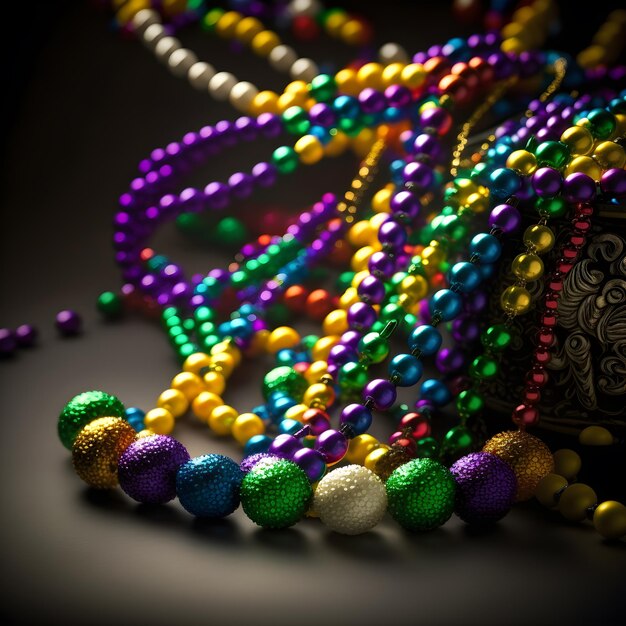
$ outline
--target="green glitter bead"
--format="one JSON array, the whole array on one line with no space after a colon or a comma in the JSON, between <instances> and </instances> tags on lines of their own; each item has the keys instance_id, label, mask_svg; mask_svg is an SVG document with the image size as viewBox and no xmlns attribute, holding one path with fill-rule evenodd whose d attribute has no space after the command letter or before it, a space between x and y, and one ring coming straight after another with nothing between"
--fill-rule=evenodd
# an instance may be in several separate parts
<instances>
[{"instance_id":1,"label":"green glitter bead","mask_svg":"<svg viewBox=\"0 0 626 626\"><path fill-rule=\"evenodd\" d=\"M326 74L318 74L311 82L309 86L309 90L313 98L319 102L324 102L332 99L335 95L337 89L335 80L333 76Z\"/></svg>"},{"instance_id":2,"label":"green glitter bead","mask_svg":"<svg viewBox=\"0 0 626 626\"><path fill-rule=\"evenodd\" d=\"M103 314L108 317L114 317L120 315L122 311L122 302L119 296L113 292L107 291L100 294L97 301L97 309Z\"/></svg>"},{"instance_id":3,"label":"green glitter bead","mask_svg":"<svg viewBox=\"0 0 626 626\"><path fill-rule=\"evenodd\" d=\"M310 127L310 120L309 122L307 111L301 107L297 106L291 106L285 110L285 111L282 115L282 120L287 131L295 135L301 135L306 134Z\"/></svg>"},{"instance_id":4,"label":"green glitter bead","mask_svg":"<svg viewBox=\"0 0 626 626\"><path fill-rule=\"evenodd\" d=\"M512 338L512 331L503 324L496 324L486 329L481 336L481 342L485 348L495 352L501 351L507 348L511 342Z\"/></svg>"},{"instance_id":5,"label":"green glitter bead","mask_svg":"<svg viewBox=\"0 0 626 626\"><path fill-rule=\"evenodd\" d=\"M245 226L240 220L233 217L225 217L218 222L215 232L217 241L229 245L239 245L248 240L248 232Z\"/></svg>"},{"instance_id":6,"label":"green glitter bead","mask_svg":"<svg viewBox=\"0 0 626 626\"><path fill-rule=\"evenodd\" d=\"M273 151L272 160L273 163L281 174L291 173L297 169L299 161L298 156L294 150L287 146L282 146Z\"/></svg>"},{"instance_id":7,"label":"green glitter bead","mask_svg":"<svg viewBox=\"0 0 626 626\"><path fill-rule=\"evenodd\" d=\"M498 372L498 363L491 357L484 355L480 355L473 360L469 368L469 375L479 380L485 380L493 378Z\"/></svg>"},{"instance_id":8,"label":"green glitter bead","mask_svg":"<svg viewBox=\"0 0 626 626\"><path fill-rule=\"evenodd\" d=\"M62 443L67 449L71 450L75 439L84 426L96 419L102 417L119 417L126 419L124 406L116 397L102 391L95 390L82 393L74 397L65 405L60 414L58 424L58 434Z\"/></svg>"},{"instance_id":9,"label":"green glitter bead","mask_svg":"<svg viewBox=\"0 0 626 626\"><path fill-rule=\"evenodd\" d=\"M446 467L437 461L426 458L421 458L410 461L394 470L387 481L386 485L388 500L388 509L393 518L407 530L418 531L430 530L439 527L449 519L454 509L455 499L455 482L453 476Z\"/></svg>"},{"instance_id":10,"label":"green glitter bead","mask_svg":"<svg viewBox=\"0 0 626 626\"><path fill-rule=\"evenodd\" d=\"M269 371L264 377L262 390L264 398L267 400L272 392L281 391L286 393L299 402L308 387L308 381L292 368L288 366L280 366Z\"/></svg>"},{"instance_id":11,"label":"green glitter bead","mask_svg":"<svg viewBox=\"0 0 626 626\"><path fill-rule=\"evenodd\" d=\"M603 140L607 139L614 133L616 126L616 119L614 115L604 109L599 108L591 111L586 115L588 121L587 128L595 138Z\"/></svg>"},{"instance_id":12,"label":"green glitter bead","mask_svg":"<svg viewBox=\"0 0 626 626\"><path fill-rule=\"evenodd\" d=\"M550 166L559 169L565 165L570 155L569 148L563 143L556 141L544 141L536 148L535 155L540 166Z\"/></svg>"},{"instance_id":13,"label":"green glitter bead","mask_svg":"<svg viewBox=\"0 0 626 626\"><path fill-rule=\"evenodd\" d=\"M536 207L537 212L541 217L554 218L563 217L567 211L567 205L564 199L559 197L551 198L542 197L537 200Z\"/></svg>"},{"instance_id":14,"label":"green glitter bead","mask_svg":"<svg viewBox=\"0 0 626 626\"><path fill-rule=\"evenodd\" d=\"M261 461L255 465L251 471L246 474L242 482L240 494L242 506L246 514L254 523L265 528L281 529L291 526L300 520L308 509L313 493L311 486L305 472L294 463L282 459L268 463Z\"/></svg>"}]
</instances>

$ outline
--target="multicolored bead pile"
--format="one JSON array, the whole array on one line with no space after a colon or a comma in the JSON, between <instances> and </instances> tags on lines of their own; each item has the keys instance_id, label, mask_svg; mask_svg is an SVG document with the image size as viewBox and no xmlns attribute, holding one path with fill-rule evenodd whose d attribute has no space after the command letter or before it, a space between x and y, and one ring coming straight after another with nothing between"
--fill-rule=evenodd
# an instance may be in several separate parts
<instances>
[{"instance_id":1,"label":"multicolored bead pile","mask_svg":"<svg viewBox=\"0 0 626 626\"><path fill-rule=\"evenodd\" d=\"M138 37L174 75L245 114L189 133L143 159L114 219L113 245L124 283L119 293L104 292L97 307L109 317L131 308L159 318L182 368L149 411L124 407L116 397L98 390L79 394L66 405L59 419L59 437L71 453L76 473L93 488L120 488L136 502L163 504L176 498L191 515L212 518L228 516L240 505L251 520L264 528L286 528L309 514L339 533L358 534L373 528L387 512L406 530L426 531L444 524L454 512L468 524L492 523L504 517L515 502L536 497L574 521L590 517L601 535L615 540L626 534L626 506L612 501L598 503L592 489L574 482L576 466L568 452L555 454L527 429L538 425L563 284L587 242L597 201L620 208L626 195L626 67L596 64L615 57L615 38L600 51L582 52L579 59L542 49L555 6L550 0L537 0L516 10L500 30L451 40L410 56L396 43L381 47L378 60L360 59L335 73L321 73L313 60L301 58L261 23L255 3L237 3L237 11L210 10L201 2L136 2L118 3L117 18L124 31ZM312 165L351 149L361 162L345 193L320 193L320 201L296 216L271 216L272 234L235 216L257 189L272 187L302 165ZM537 317L537 338L521 401L511 410L515 429L484 440L484 385L498 373L500 360L513 339L515 318L531 314ZM262 90L200 60L173 35L198 20L206 30L250 48L292 79L282 94ZM192 232L205 213L217 214L219 232L234 261L194 276L149 245L158 228L171 221ZM316 0L290 2L290 26L306 40L322 28L350 44L361 44L373 36L366 23L341 11L324 11ZM273 139L290 137L264 161L200 188L185 187L185 177L225 151L257 139ZM215 453L193 458L172 435L176 421L190 411L217 436L232 436L243 449L242 462ZM273 362L262 383L264 403L241 411L224 402L233 369L268 354ZM510 114L468 157L475 130L494 107L503 103ZM393 413L396 425L386 443L367 433L377 413ZM321 322L320 335L302 335L286 321L291 314ZM441 412L456 413L458 420L437 442L430 423ZM489 293L501 288L499 323L484 324ZM496 283L503 249L517 248L503 287ZM580 441L614 443L608 430L583 430ZM398 403L398 395L419 384L412 408ZM608 19L617 28L626 28L626 11L614 11ZM441 377L422 378L435 369Z\"/></svg>"}]
</instances>

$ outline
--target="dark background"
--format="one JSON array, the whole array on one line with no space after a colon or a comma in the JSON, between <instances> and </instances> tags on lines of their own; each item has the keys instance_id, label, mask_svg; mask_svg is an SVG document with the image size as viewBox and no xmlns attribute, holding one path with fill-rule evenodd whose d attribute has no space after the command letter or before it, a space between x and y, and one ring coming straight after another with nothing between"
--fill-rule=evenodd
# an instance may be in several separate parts
<instances>
[{"instance_id":1,"label":"dark background","mask_svg":"<svg viewBox=\"0 0 626 626\"><path fill-rule=\"evenodd\" d=\"M2 595L0 613L4 623L73 624L351 624L470 624L617 623L623 612L625 546L605 543L588 525L570 525L531 502L519 507L494 529L479 533L455 519L432 533L413 536L387 519L366 536L337 536L312 519L285 531L264 531L254 526L240 511L222 522L194 520L176 504L157 509L135 505L120 492L96 493L85 488L73 473L69 456L56 437L56 418L63 404L75 394L94 387L117 394L127 406L150 407L178 368L158 325L132 315L119 323L102 322L93 305L99 292L120 286L109 241L117 198L136 172L136 163L153 149L207 123L234 116L231 110L169 75L139 43L120 40L109 26L109 16L79 2L23 2L6 38L0 238L0 325L13 327L29 321L41 329L39 346L0 361L2 533ZM469 30L450 17L448 3L389 2L357 5L375 21L378 43L396 39L412 52ZM340 193L350 181L355 162L348 156L303 170L255 203L301 210L327 189ZM229 55L227 46L192 28L180 36L201 57L263 87L278 89L284 81L251 54ZM183 266L203 272L227 259L167 228L155 243ZM612 3L596 2L584 16L571 9L563 12L567 35L558 35L554 43L575 52L586 46ZM261 141L245 153L231 151L190 182L207 184L270 154ZM244 410L261 400L257 382L267 363L252 363L234 375L228 401ZM202 426L183 420L175 433L194 455L215 451L237 456L233 443L214 439ZM61 339L53 329L54 314L62 308L74 308L83 315L85 330L79 338ZM315 59L347 61L352 51L325 38L317 45L296 44L296 50ZM389 433L390 424L380 418L375 434ZM585 459L601 467L598 453ZM623 474L609 481L623 485Z\"/></svg>"}]
</instances>

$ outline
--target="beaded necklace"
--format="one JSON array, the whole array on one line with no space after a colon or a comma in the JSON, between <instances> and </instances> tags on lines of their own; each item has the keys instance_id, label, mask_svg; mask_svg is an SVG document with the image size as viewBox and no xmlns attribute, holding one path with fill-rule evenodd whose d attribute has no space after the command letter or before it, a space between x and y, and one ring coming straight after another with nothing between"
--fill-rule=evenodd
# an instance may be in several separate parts
<instances>
[{"instance_id":1,"label":"beaded necklace","mask_svg":"<svg viewBox=\"0 0 626 626\"><path fill-rule=\"evenodd\" d=\"M73 461L80 476L93 486L107 487L119 482L127 493L141 502L165 502L177 495L185 508L197 516L220 517L231 513L242 498L244 510L253 521L265 527L284 527L296 522L306 512L312 497L311 482L323 477L326 465L339 461L347 449L346 439L363 435L371 420L371 408L386 410L395 402L395 386L420 378L417 357L436 351L442 341L436 327L457 317L462 309L462 292L473 290L488 274L476 269L497 261L500 245L492 233L480 233L471 240L469 259L452 267L450 287L439 288L430 299L430 319L409 334L409 352L393 359L389 379L376 378L365 385L362 404L348 405L341 414L341 430L329 430L325 410L336 397L327 372L302 391L304 426L294 434L284 433L270 444L271 455L244 462L241 466L218 454L190 459L183 447L172 438L154 432L158 420L149 421L153 431L142 432L136 440L132 427L120 418L128 415L117 399L101 392L89 392L70 401L60 418L60 432L73 447ZM425 531L447 521L455 505L455 492L476 496L476 482L467 468L474 462L453 466L451 472L432 458L420 458L400 463L399 455L383 454L387 466L378 472L387 478L386 486L368 468L341 468L322 478L313 498L314 509L329 526L341 532L364 532L379 520L387 505L392 516L406 528ZM222 334L230 339L211 346L211 355L197 354L194 344L182 351L188 376L181 375L159 399L161 414L182 415L191 400L199 400L203 383L219 388L242 354L236 340L245 349L257 342L272 351L294 347L301 338L290 329L266 330L262 325L250 331L239 309L239 314L228 322ZM523 453L508 464L484 452L476 466L496 481L500 509L516 495L521 467L538 449L530 435L523 433L526 443ZM263 421L253 414L234 415L223 405L211 406L212 398L203 397L203 408L217 431L232 432L243 444L260 435L257 431ZM323 143L314 133L298 139L294 150L284 147L273 154L276 170L284 174L296 167L295 154L304 163L314 163L324 155ZM127 200L134 211L146 198L151 205L154 181L175 175L175 168L165 163L157 171L149 168L143 182L136 182ZM146 213L146 218L158 220L161 212L175 212L179 203L188 207L207 202L196 190L186 190L178 196L160 196L159 209ZM288 285L280 272L246 295L256 298L255 306L274 301ZM377 305L385 301L373 271L355 281L356 295ZM406 243L398 220L380 219L379 242L400 248ZM136 247L142 237L150 233L150 225L142 224L145 231L115 240L125 262L136 263ZM301 384L294 369L266 378L267 389L271 394ZM496 169L490 176L491 190L508 197L516 183L507 169ZM403 174L423 194L430 185L423 162L406 164ZM339 96L333 103L340 122L349 119L355 103L375 99L368 94L357 100ZM371 173L366 166L353 183L340 212L353 216L354 197ZM447 125L446 110L432 105L419 111L433 124ZM438 82L438 87L463 102L465 95L457 78ZM216 183L205 194L214 205L227 201L229 193ZM185 293L182 287L166 292L161 305L169 304L169 298L191 299L202 294ZM356 496L337 506L336 487L353 488ZM300 111L292 111L286 120L302 133L305 119ZM325 332L348 321L348 312L325 320ZM435 268L438 246L430 245L434 251L422 256L422 264ZM245 177L239 176L230 186L245 196L247 188ZM147 274L129 272L128 277L145 289ZM312 355L328 359L332 346L329 340ZM403 109L405 96L396 90L386 97ZM427 67L436 78L444 65L439 58ZM384 340L398 322L391 319L378 335ZM314 451L300 442L311 435L318 436ZM378 256L372 270L379 271L389 259ZM604 159L617 158L609 145L601 151ZM574 236L586 232L579 215ZM368 161L381 151L382 142L375 143ZM376 353L374 338L362 347ZM456 189L478 193L465 182ZM504 301L519 301L519 290ZM346 339L346 347L358 338L358 334ZM482 512L485 517L498 517L493 511ZM341 130L354 132L353 122ZM397 215L410 215L404 206ZM465 511L461 516L470 520L473 516ZM175 147L168 156L177 156ZM335 351L333 359L343 358Z\"/></svg>"}]
</instances>

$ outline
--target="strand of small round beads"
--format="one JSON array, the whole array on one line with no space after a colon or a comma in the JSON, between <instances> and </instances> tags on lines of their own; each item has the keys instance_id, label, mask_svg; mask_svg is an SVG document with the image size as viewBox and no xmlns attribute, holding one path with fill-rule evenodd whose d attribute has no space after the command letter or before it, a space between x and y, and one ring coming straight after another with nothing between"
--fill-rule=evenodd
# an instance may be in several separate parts
<instances>
[{"instance_id":1,"label":"strand of small round beads","mask_svg":"<svg viewBox=\"0 0 626 626\"><path fill-rule=\"evenodd\" d=\"M551 509L557 509L570 522L580 522L588 519L592 521L594 527L605 539L617 540L626 536L626 506L618 501L610 500L599 503L595 492L591 487L576 480L582 464L580 456L574 451L569 449L561 449L554 452L554 470L543 478L536 487L534 494L541 504ZM582 430L579 435L579 442L584 445L601 446L611 445L615 442L609 431L599 426L591 426Z\"/></svg>"}]
</instances>

